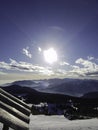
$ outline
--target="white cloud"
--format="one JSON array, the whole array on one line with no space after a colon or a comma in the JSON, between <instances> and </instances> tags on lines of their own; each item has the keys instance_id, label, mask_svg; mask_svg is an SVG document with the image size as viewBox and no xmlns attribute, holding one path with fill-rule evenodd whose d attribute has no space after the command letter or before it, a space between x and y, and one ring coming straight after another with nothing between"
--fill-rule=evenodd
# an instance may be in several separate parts
<instances>
[{"instance_id":1,"label":"white cloud","mask_svg":"<svg viewBox=\"0 0 98 130\"><path fill-rule=\"evenodd\" d=\"M25 47L27 48L23 48L22 53L27 56L27 57L32 58L32 55L29 51L29 47Z\"/></svg>"},{"instance_id":2,"label":"white cloud","mask_svg":"<svg viewBox=\"0 0 98 130\"><path fill-rule=\"evenodd\" d=\"M61 67L62 66L66 65L70 65L70 64L64 61L62 62L60 62Z\"/></svg>"},{"instance_id":3,"label":"white cloud","mask_svg":"<svg viewBox=\"0 0 98 130\"><path fill-rule=\"evenodd\" d=\"M18 63L16 61L10 58L9 61L10 59L10 65L16 65Z\"/></svg>"},{"instance_id":4,"label":"white cloud","mask_svg":"<svg viewBox=\"0 0 98 130\"><path fill-rule=\"evenodd\" d=\"M95 58L91 56L87 56L87 59L90 60L94 60Z\"/></svg>"},{"instance_id":5,"label":"white cloud","mask_svg":"<svg viewBox=\"0 0 98 130\"><path fill-rule=\"evenodd\" d=\"M92 69L96 69L98 66L98 65L95 64L97 63L94 63L88 60L85 60L81 58L80 58L78 59L77 59L75 63L82 65L86 68Z\"/></svg>"},{"instance_id":6,"label":"white cloud","mask_svg":"<svg viewBox=\"0 0 98 130\"><path fill-rule=\"evenodd\" d=\"M3 61L1 62L0 63L0 69L4 69L9 70L10 68L9 64Z\"/></svg>"},{"instance_id":7,"label":"white cloud","mask_svg":"<svg viewBox=\"0 0 98 130\"><path fill-rule=\"evenodd\" d=\"M80 67L75 65L72 65L72 68L75 69L80 69Z\"/></svg>"},{"instance_id":8,"label":"white cloud","mask_svg":"<svg viewBox=\"0 0 98 130\"><path fill-rule=\"evenodd\" d=\"M31 72L35 74L44 74L49 75L53 74L52 69L50 68L37 65L34 65L30 63L24 62L23 61L17 62L17 61L10 58L10 63L0 62L0 69L3 69L13 71L29 72Z\"/></svg>"},{"instance_id":9,"label":"white cloud","mask_svg":"<svg viewBox=\"0 0 98 130\"><path fill-rule=\"evenodd\" d=\"M82 67L78 69L76 69L76 71L85 75L85 76L89 76L93 75L98 76L98 64L95 63L91 61L80 58L76 60L76 64L78 64L82 65Z\"/></svg>"},{"instance_id":10,"label":"white cloud","mask_svg":"<svg viewBox=\"0 0 98 130\"><path fill-rule=\"evenodd\" d=\"M38 47L38 51L41 52L42 52L42 48L40 47Z\"/></svg>"},{"instance_id":11,"label":"white cloud","mask_svg":"<svg viewBox=\"0 0 98 130\"><path fill-rule=\"evenodd\" d=\"M50 76L51 79L51 76L63 77L80 78L85 77L83 78L91 77L89 78L96 77L94 78L98 77L98 64L94 62L80 58L75 61L75 64L72 65L66 62L60 62L59 64L52 66L42 66L34 64L29 63L22 61L17 62L16 60L9 58L10 62L9 63L3 62L5 61L0 62L0 74L3 74L7 72L7 71L12 72L24 72L37 75L37 76L39 75L43 75Z\"/></svg>"}]
</instances>

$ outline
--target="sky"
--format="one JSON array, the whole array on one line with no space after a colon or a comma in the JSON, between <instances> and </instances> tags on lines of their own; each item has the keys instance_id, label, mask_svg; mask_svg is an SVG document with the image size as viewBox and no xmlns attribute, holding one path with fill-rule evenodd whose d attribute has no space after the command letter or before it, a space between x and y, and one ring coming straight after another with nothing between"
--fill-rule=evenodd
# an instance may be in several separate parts
<instances>
[{"instance_id":1,"label":"sky","mask_svg":"<svg viewBox=\"0 0 98 130\"><path fill-rule=\"evenodd\" d=\"M10 81L18 80L31 79L37 79L58 78L83 78L98 79L98 20L98 0L0 0L0 84Z\"/></svg>"}]
</instances>

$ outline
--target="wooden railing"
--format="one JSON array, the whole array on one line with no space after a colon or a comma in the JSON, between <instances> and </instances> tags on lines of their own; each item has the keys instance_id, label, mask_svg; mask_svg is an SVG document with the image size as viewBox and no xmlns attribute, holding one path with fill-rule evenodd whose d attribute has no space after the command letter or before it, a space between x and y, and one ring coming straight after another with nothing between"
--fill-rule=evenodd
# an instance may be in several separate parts
<instances>
[{"instance_id":1,"label":"wooden railing","mask_svg":"<svg viewBox=\"0 0 98 130\"><path fill-rule=\"evenodd\" d=\"M0 88L0 123L1 121L4 125L3 126L3 130L9 130L9 126L10 127L15 130L29 130L29 123L30 119L29 117L31 112L31 108L25 103L17 98L13 96L7 92Z\"/></svg>"}]
</instances>

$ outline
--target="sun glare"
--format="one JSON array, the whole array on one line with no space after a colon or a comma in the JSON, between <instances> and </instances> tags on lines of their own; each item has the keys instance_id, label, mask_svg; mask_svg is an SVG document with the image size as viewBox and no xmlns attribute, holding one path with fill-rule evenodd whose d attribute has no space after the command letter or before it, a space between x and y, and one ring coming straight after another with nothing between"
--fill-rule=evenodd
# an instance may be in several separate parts
<instances>
[{"instance_id":1,"label":"sun glare","mask_svg":"<svg viewBox=\"0 0 98 130\"><path fill-rule=\"evenodd\" d=\"M49 48L49 49L43 51L44 58L47 63L52 64L57 61L57 54L55 50L53 48Z\"/></svg>"}]
</instances>

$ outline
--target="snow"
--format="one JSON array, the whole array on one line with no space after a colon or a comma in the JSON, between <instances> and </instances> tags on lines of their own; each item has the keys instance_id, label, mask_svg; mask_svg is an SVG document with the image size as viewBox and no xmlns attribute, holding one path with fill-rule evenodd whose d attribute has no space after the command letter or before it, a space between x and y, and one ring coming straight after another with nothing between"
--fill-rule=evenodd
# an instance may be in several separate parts
<instances>
[{"instance_id":1,"label":"snow","mask_svg":"<svg viewBox=\"0 0 98 130\"><path fill-rule=\"evenodd\" d=\"M71 121L67 120L64 116L48 116L41 115L37 116L31 116L30 126L30 130L34 129L35 130L90 130L90 129L94 130L98 130L98 119L93 119L81 120L77 120Z\"/></svg>"},{"instance_id":2,"label":"snow","mask_svg":"<svg viewBox=\"0 0 98 130\"><path fill-rule=\"evenodd\" d=\"M97 118L82 120L74 120L72 121L68 120L63 116L53 116L37 115L31 115L30 118L30 124L29 126L30 130L98 130L98 120ZM0 130L2 130L2 125L0 122ZM13 129L8 129L11 130Z\"/></svg>"}]
</instances>

